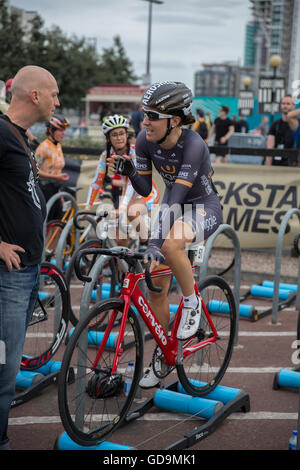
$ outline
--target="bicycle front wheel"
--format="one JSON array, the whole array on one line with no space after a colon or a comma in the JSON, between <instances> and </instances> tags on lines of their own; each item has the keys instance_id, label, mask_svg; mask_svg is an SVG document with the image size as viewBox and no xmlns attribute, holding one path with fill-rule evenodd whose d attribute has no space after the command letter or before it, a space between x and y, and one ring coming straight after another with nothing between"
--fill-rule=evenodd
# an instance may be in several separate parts
<instances>
[{"instance_id":1,"label":"bicycle front wheel","mask_svg":"<svg viewBox=\"0 0 300 470\"><path fill-rule=\"evenodd\" d=\"M225 373L230 361L234 345L236 326L236 311L234 297L230 287L224 279L218 276L209 276L201 282L198 287L203 301L200 324L199 328L194 337L186 341L183 347L192 350L193 346L214 336L213 329L209 319L211 319L217 332L216 340L203 348L190 354L184 359L182 363L177 365L177 371L179 379L186 392L194 396L203 396L210 392L219 384Z\"/></svg>"},{"instance_id":2,"label":"bicycle front wheel","mask_svg":"<svg viewBox=\"0 0 300 470\"><path fill-rule=\"evenodd\" d=\"M79 445L88 446L95 445L114 432L126 416L134 398L141 374L143 363L143 340L140 326L136 315L130 307L122 341L122 354L118 357L117 368L112 374L112 368L117 355L115 351L119 330L115 321L118 315L123 314L124 302L118 299L101 301L93 307L85 318L79 321L72 333L63 358L58 385L58 398L61 420L68 435ZM125 390L124 375L128 362L133 362L134 372L129 393ZM103 324L107 325L105 330L109 335L102 354L99 354L99 346L104 340Z\"/></svg>"},{"instance_id":3,"label":"bicycle front wheel","mask_svg":"<svg viewBox=\"0 0 300 470\"><path fill-rule=\"evenodd\" d=\"M40 275L40 286L37 301L27 329L21 367L24 370L34 370L44 365L53 357L63 340L67 327L69 316L69 310L70 304L69 291L61 271L51 263L43 262L41 266Z\"/></svg>"}]
</instances>

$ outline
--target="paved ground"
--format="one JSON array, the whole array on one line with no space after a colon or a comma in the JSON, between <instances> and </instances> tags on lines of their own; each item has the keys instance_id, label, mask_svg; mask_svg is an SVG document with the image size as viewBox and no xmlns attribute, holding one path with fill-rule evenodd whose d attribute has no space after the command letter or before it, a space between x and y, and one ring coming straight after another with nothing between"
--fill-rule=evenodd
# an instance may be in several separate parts
<instances>
[{"instance_id":1,"label":"paved ground","mask_svg":"<svg viewBox=\"0 0 300 470\"><path fill-rule=\"evenodd\" d=\"M273 382L275 374L283 368L294 368L292 361L293 348L296 338L296 328L298 315L294 303L288 308L278 313L278 324L272 324L270 315L253 322L241 318L239 324L239 336L229 368L221 385L242 389L250 398L250 411L237 411L229 415L207 438L197 441L191 450L287 450L290 435L297 426L299 399L298 391L282 389L273 391ZM11 410L9 425L9 432L12 450L52 450L56 439L63 431L57 405L57 388L55 384L50 386L34 399ZM163 450L194 429L204 425L207 421L187 418L181 414L161 411L154 407L144 417L127 425L116 432L110 440L114 442L131 446L140 449ZM260 300L248 299L246 303L255 304L259 311L271 306L271 303ZM146 342L145 353L147 364L153 350L153 340ZM78 288L72 296L73 305L79 305L80 294ZM248 282L243 278L241 284L241 294L254 282ZM54 360L60 360L65 346L61 346ZM152 393L148 392L143 399Z\"/></svg>"}]
</instances>

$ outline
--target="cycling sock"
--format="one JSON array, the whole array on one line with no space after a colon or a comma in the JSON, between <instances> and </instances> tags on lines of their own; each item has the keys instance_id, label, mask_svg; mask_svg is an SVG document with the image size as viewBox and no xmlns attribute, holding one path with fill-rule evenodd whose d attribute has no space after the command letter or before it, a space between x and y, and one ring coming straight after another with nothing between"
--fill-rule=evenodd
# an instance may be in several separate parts
<instances>
[{"instance_id":1,"label":"cycling sock","mask_svg":"<svg viewBox=\"0 0 300 470\"><path fill-rule=\"evenodd\" d=\"M198 299L195 293L195 291L192 295L188 296L183 296L184 307L188 307L195 308L198 306Z\"/></svg>"}]
</instances>

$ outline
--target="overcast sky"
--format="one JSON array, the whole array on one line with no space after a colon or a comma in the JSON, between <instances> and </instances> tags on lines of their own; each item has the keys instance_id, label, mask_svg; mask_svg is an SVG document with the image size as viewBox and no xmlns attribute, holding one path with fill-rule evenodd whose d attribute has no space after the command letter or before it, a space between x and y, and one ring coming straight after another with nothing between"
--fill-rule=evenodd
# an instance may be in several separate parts
<instances>
[{"instance_id":1,"label":"overcast sky","mask_svg":"<svg viewBox=\"0 0 300 470\"><path fill-rule=\"evenodd\" d=\"M244 55L245 27L251 17L249 0L165 0L162 5L153 4L152 13L151 72L152 82L159 80L181 80L194 90L194 72L200 69L203 62L239 61L243 64ZM96 38L98 51L113 44L113 36L120 35L128 57L132 61L136 75L141 76L145 73L146 68L149 3L143 0L10 0L11 5L28 10L37 11L44 21L46 29L56 24L68 35L75 34L79 37Z\"/></svg>"}]
</instances>

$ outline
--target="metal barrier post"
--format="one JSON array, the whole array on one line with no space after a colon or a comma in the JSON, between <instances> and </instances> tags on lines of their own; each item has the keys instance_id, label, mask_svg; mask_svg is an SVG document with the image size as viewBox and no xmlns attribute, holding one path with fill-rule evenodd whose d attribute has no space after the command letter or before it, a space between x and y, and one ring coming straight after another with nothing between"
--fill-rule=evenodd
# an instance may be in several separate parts
<instances>
[{"instance_id":1,"label":"metal barrier post","mask_svg":"<svg viewBox=\"0 0 300 470\"><path fill-rule=\"evenodd\" d=\"M46 240L46 231L48 215L54 203L62 197L67 200L71 201L72 205L73 208L74 206L75 214L78 210L78 207L76 199L69 193L65 192L59 192L53 196L49 199L46 206L47 212L46 218L45 218L43 230L44 232L44 240ZM42 258L45 259L45 248L44 246L43 254Z\"/></svg>"},{"instance_id":2,"label":"metal barrier post","mask_svg":"<svg viewBox=\"0 0 300 470\"><path fill-rule=\"evenodd\" d=\"M283 237L285 233L288 221L295 214L297 214L300 223L300 210L296 208L292 208L287 212L282 220L279 230L277 239L275 257L274 282L274 288L272 308L272 323L276 324L278 320L278 314L279 292L280 275L281 263L281 258L283 241ZM298 282L300 278L300 256L299 258L299 267ZM297 299L296 304L299 305L300 300L297 292Z\"/></svg>"},{"instance_id":3,"label":"metal barrier post","mask_svg":"<svg viewBox=\"0 0 300 470\"><path fill-rule=\"evenodd\" d=\"M218 228L208 239L205 246L204 256L203 261L200 268L200 280L204 279L207 274L208 262L212 247L215 240L218 235L222 233L226 233L226 234L232 241L235 253L234 276L234 296L237 316L236 317L236 326L235 343L235 347L238 343L239 312L240 289L241 257L241 252L239 240L237 235L234 229L230 225L226 224L221 224Z\"/></svg>"}]
</instances>

